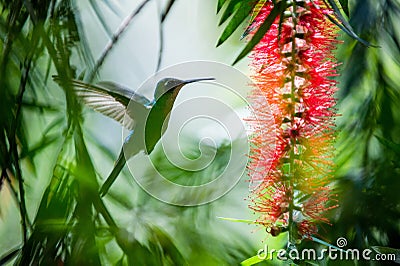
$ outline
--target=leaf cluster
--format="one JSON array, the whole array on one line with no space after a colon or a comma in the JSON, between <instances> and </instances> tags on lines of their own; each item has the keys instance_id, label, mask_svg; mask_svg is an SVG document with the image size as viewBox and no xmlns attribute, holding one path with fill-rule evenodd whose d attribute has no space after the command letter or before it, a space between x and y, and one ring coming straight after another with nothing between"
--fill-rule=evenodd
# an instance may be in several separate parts
<instances>
[{"instance_id":1,"label":"leaf cluster","mask_svg":"<svg viewBox=\"0 0 400 266\"><path fill-rule=\"evenodd\" d=\"M273 7L268 15L256 29L254 23L258 15L262 9L269 1L265 0L254 0L250 1L246 0L218 0L217 7L217 13L222 13L219 24L227 23L217 43L217 47L224 43L229 37L247 21L247 27L243 30L242 39L252 33L251 37L248 41L243 49L236 58L233 63L233 65L237 63L253 50L253 49L260 41L276 20L279 19L279 24L281 24L284 17L291 14L287 14L287 8L291 5L291 1L280 1L272 0ZM341 29L350 36L367 46L372 46L371 44L358 36L344 16L349 16L349 5L347 0L324 0L323 3L333 11L332 15L326 14L327 18L337 25ZM304 4L304 0L295 0L299 6L300 5Z\"/></svg>"}]
</instances>

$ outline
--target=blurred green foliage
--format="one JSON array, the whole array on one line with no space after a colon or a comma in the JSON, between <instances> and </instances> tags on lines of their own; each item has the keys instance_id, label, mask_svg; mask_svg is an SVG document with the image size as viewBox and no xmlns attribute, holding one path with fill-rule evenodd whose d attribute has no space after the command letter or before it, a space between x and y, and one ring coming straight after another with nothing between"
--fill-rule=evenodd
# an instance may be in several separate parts
<instances>
[{"instance_id":1,"label":"blurred green foliage","mask_svg":"<svg viewBox=\"0 0 400 266\"><path fill-rule=\"evenodd\" d=\"M337 146L337 185L340 208L336 211L332 228L327 229L332 240L339 237L346 237L349 241L348 247L363 249L372 246L385 246L400 249L400 190L399 151L396 143L400 143L400 69L400 2L395 0L374 1L370 0L349 1L351 9L350 22L363 39L371 43L379 45L381 48L368 48L344 36L344 42L339 49L338 58L344 64L339 68L341 73L338 96L340 101L339 110L342 116L338 118L339 131L339 138Z\"/></svg>"},{"instance_id":2,"label":"blurred green foliage","mask_svg":"<svg viewBox=\"0 0 400 266\"><path fill-rule=\"evenodd\" d=\"M96 72L113 46L98 60L94 60L83 33L76 1L69 0L27 1L0 1L0 110L1 218L0 264L13 263L20 265L97 265L101 264L134 265L209 265L236 264L252 254L254 249L240 233L229 230L230 226L225 226L225 222L218 221L214 209L219 203L190 208L171 206L153 199L137 186L128 185L129 190L113 191L104 199L99 197L98 191L101 178L93 160L92 150L98 149L107 160L113 160L115 155L98 141L95 135L85 128L82 107L73 90L67 83L60 87L51 81L51 76L56 75L65 80L87 76L91 79L96 77ZM109 38L115 43L121 35L112 35L96 1L89 1L90 7L101 22ZM218 167L218 160L209 168L192 175L192 180L201 179L203 175L209 177L211 170ZM172 177L184 176L189 173L169 167L168 174ZM111 1L103 1L104 5L114 13L118 10ZM159 149L154 156L166 164ZM168 12L166 10L159 19L163 21ZM20 229L15 226L21 220ZM142 7L150 1L143 1ZM174 1L170 1L168 11ZM77 69L84 70L78 74Z\"/></svg>"},{"instance_id":3,"label":"blurred green foliage","mask_svg":"<svg viewBox=\"0 0 400 266\"><path fill-rule=\"evenodd\" d=\"M226 208L228 200L223 199L213 204L191 208L171 206L153 199L138 187L129 186L113 191L104 199L97 196L101 178L93 160L92 150L97 150L111 162L116 155L100 143L83 122L82 107L69 85L59 87L50 80L51 75L56 74L66 80L96 73L100 63L94 60L82 31L76 2L72 0L14 1L0 0L0 7L0 189L0 226L3 233L0 243L0 264L11 263L22 265L57 265L61 264L82 265L114 264L123 265L234 265L254 255L257 250L244 235L249 235L251 230L240 232L243 227L227 226L225 222L215 221L215 216L223 216L215 211ZM332 212L332 226L321 227L320 236L331 244L339 237L347 237L348 247L363 249L374 245L400 249L400 164L400 74L400 4L398 0L353 0L348 2L351 28L364 40L381 48L369 48L345 35L338 51L338 60L343 63L340 69L338 128L336 188L340 207ZM158 149L153 156L164 171L181 182L198 182L195 175L173 168ZM197 175L209 177L210 172L220 170L229 147L222 146L218 148L221 159ZM235 29L247 25L246 15L251 15L250 11L246 14L236 13L236 21L232 22L222 41L231 35ZM111 39L112 33L96 1L88 2ZM101 1L113 12L117 13L112 1ZM320 263L341 265L345 262L325 261ZM228 204L233 206L242 200L243 196ZM224 1L219 0L219 9L224 10ZM306 246L317 244L304 241ZM358 264L375 264L364 261ZM350 266L356 262L346 261ZM79 74L76 69L85 69ZM167 13L160 17L163 21Z\"/></svg>"}]
</instances>

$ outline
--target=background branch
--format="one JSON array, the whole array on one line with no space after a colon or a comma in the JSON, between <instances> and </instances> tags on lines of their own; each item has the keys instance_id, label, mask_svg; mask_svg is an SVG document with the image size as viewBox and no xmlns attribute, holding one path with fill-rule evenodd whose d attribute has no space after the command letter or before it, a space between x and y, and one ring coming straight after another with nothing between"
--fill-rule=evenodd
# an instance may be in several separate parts
<instances>
[{"instance_id":1,"label":"background branch","mask_svg":"<svg viewBox=\"0 0 400 266\"><path fill-rule=\"evenodd\" d=\"M127 17L126 17L118 28L116 32L113 34L111 39L108 43L103 50L102 54L96 62L93 68L88 75L87 80L89 82L93 81L93 80L99 69L101 67L109 53L121 36L126 30L132 21L141 11L151 0L145 0Z\"/></svg>"}]
</instances>

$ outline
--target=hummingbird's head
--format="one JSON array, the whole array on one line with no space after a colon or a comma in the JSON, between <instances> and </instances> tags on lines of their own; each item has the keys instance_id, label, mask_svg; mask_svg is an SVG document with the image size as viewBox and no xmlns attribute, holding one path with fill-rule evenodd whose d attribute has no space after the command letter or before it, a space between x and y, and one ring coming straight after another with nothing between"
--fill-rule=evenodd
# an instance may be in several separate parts
<instances>
[{"instance_id":1,"label":"hummingbird's head","mask_svg":"<svg viewBox=\"0 0 400 266\"><path fill-rule=\"evenodd\" d=\"M200 81L211 80L215 80L215 78L201 78L186 80L182 80L174 78L164 78L158 82L156 88L154 96L155 100L157 100L163 95L166 93L170 93L173 95L172 96L176 97L181 88L185 85L191 83Z\"/></svg>"}]
</instances>

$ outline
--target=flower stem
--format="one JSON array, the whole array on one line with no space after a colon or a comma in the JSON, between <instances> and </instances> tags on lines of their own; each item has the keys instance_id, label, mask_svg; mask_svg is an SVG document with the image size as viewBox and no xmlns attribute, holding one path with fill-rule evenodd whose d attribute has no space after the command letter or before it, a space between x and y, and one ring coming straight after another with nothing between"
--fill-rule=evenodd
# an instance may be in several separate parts
<instances>
[{"instance_id":1,"label":"flower stem","mask_svg":"<svg viewBox=\"0 0 400 266\"><path fill-rule=\"evenodd\" d=\"M289 212L288 227L289 231L288 242L288 248L295 244L296 236L296 229L295 225L293 221L294 201L293 186L294 188L295 170L295 153L294 151L296 143L296 135L291 132L290 137L291 150L290 151L290 167L289 190L288 190L290 194L288 198L290 199L289 206ZM292 21L293 25L292 36L291 63L292 67L291 72L291 103L290 101L291 108L287 108L291 110L291 130L295 128L295 113L296 91L295 81L296 71L296 42L295 33L297 22L297 18L296 11L297 9L296 0L292 1Z\"/></svg>"}]
</instances>

